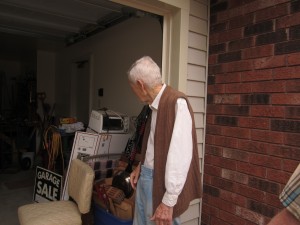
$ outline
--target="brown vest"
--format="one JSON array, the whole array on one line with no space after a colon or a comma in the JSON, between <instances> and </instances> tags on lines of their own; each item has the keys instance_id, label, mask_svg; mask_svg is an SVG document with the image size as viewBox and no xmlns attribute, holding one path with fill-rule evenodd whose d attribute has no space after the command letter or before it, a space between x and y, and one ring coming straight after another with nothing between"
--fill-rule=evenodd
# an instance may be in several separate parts
<instances>
[{"instance_id":1,"label":"brown vest","mask_svg":"<svg viewBox=\"0 0 300 225\"><path fill-rule=\"evenodd\" d=\"M191 200L202 197L202 186L200 170L195 126L193 112L186 95L167 86L161 97L158 108L154 140L154 165L153 188L153 210L155 211L158 206L161 202L166 189L164 183L165 170L168 152L175 120L175 105L178 98L183 98L187 101L189 110L191 114L193 127L192 126L193 148L193 154L191 163L185 184L181 193L178 198L177 204L174 206L173 213L173 218L180 216L188 207ZM144 162L148 138L149 136L151 119L148 119L145 132L145 138L143 138L142 153L142 162ZM184 148L182 151L182 157L184 157Z\"/></svg>"}]
</instances>

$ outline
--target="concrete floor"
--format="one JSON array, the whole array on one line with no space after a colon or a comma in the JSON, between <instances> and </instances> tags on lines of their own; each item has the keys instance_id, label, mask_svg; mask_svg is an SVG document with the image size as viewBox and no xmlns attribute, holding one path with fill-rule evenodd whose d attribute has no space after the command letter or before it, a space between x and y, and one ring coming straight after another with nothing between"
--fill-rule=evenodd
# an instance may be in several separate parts
<instances>
[{"instance_id":1,"label":"concrete floor","mask_svg":"<svg viewBox=\"0 0 300 225\"><path fill-rule=\"evenodd\" d=\"M20 169L16 171L15 169L9 170L0 171L0 225L19 225L18 216L18 212L17 214L18 207L26 204L33 203L33 198L35 178L36 173L35 169L23 170ZM91 209L90 213L83 215L82 218L83 225L94 225L92 210Z\"/></svg>"},{"instance_id":2,"label":"concrete floor","mask_svg":"<svg viewBox=\"0 0 300 225\"><path fill-rule=\"evenodd\" d=\"M25 204L32 203L34 186L35 170L31 169L27 170L10 170L0 171L0 224L7 225L19 225L17 211L18 207Z\"/></svg>"}]
</instances>

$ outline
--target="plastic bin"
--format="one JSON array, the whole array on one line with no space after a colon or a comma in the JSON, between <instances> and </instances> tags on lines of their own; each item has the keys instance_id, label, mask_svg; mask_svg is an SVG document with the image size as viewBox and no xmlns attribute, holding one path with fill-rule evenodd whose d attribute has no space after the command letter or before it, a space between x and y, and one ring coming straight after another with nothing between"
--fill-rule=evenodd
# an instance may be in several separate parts
<instances>
[{"instance_id":1,"label":"plastic bin","mask_svg":"<svg viewBox=\"0 0 300 225\"><path fill-rule=\"evenodd\" d=\"M132 225L133 223L133 221L131 220L123 220L118 218L107 212L96 204L94 204L94 225Z\"/></svg>"}]
</instances>

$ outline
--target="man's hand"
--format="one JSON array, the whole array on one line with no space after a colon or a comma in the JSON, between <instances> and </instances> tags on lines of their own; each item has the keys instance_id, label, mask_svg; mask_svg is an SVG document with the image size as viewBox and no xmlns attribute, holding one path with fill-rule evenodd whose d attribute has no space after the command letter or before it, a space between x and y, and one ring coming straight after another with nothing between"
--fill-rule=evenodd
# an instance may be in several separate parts
<instances>
[{"instance_id":1,"label":"man's hand","mask_svg":"<svg viewBox=\"0 0 300 225\"><path fill-rule=\"evenodd\" d=\"M269 225L300 225L300 221L291 213L285 208L272 219L268 224Z\"/></svg>"},{"instance_id":2,"label":"man's hand","mask_svg":"<svg viewBox=\"0 0 300 225\"><path fill-rule=\"evenodd\" d=\"M134 169L130 175L130 181L131 185L134 190L136 189L137 183L140 173L140 162L139 165Z\"/></svg>"},{"instance_id":3,"label":"man's hand","mask_svg":"<svg viewBox=\"0 0 300 225\"><path fill-rule=\"evenodd\" d=\"M156 225L172 225L173 207L170 207L166 205L163 203L161 203L157 208L154 214L150 220L155 221Z\"/></svg>"}]
</instances>

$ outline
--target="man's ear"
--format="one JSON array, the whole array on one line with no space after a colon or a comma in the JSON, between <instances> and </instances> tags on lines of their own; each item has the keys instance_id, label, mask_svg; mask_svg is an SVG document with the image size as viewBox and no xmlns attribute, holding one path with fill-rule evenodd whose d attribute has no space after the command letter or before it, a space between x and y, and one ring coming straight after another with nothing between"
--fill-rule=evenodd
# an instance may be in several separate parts
<instances>
[{"instance_id":1,"label":"man's ear","mask_svg":"<svg viewBox=\"0 0 300 225\"><path fill-rule=\"evenodd\" d=\"M141 91L145 94L147 93L146 88L143 81L141 80L137 80L136 82Z\"/></svg>"}]
</instances>

